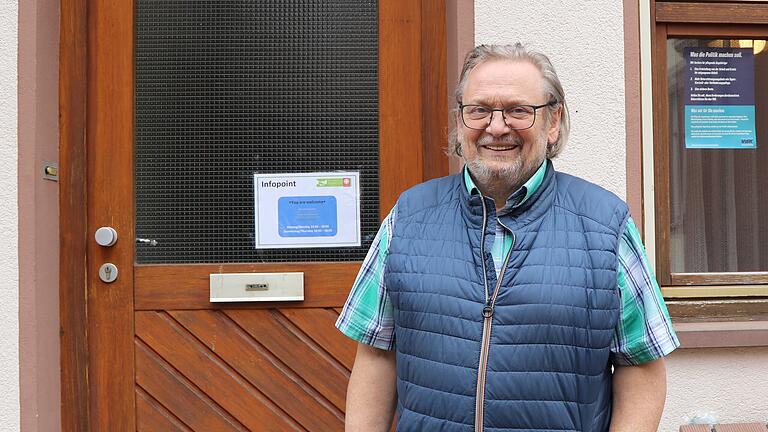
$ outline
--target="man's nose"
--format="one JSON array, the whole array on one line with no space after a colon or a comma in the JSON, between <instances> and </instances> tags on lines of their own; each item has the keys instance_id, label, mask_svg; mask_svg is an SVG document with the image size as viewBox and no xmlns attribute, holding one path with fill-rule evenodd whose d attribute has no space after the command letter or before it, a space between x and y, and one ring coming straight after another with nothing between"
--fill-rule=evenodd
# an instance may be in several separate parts
<instances>
[{"instance_id":1,"label":"man's nose","mask_svg":"<svg viewBox=\"0 0 768 432\"><path fill-rule=\"evenodd\" d=\"M509 127L506 123L503 114L503 112L499 110L499 111L492 111L490 122L486 129L486 132L494 136L500 136L510 132L511 129Z\"/></svg>"}]
</instances>

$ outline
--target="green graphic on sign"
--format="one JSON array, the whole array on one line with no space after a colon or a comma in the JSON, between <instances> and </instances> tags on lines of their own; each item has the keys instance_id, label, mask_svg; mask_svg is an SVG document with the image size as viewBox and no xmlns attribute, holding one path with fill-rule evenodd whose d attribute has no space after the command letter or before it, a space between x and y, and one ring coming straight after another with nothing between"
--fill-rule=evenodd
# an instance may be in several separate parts
<instances>
[{"instance_id":1,"label":"green graphic on sign","mask_svg":"<svg viewBox=\"0 0 768 432\"><path fill-rule=\"evenodd\" d=\"M344 186L343 182L343 178L320 178L322 179L317 179L317 187L340 187Z\"/></svg>"}]
</instances>

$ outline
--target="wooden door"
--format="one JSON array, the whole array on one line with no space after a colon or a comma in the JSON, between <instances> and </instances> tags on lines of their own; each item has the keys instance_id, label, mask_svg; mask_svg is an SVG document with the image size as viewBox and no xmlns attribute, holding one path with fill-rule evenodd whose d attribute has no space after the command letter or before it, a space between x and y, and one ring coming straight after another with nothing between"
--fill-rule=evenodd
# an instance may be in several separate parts
<instances>
[{"instance_id":1,"label":"wooden door","mask_svg":"<svg viewBox=\"0 0 768 432\"><path fill-rule=\"evenodd\" d=\"M63 431L182 431L273 430L326 431L343 430L346 385L353 362L355 344L342 336L333 326L359 267L359 262L137 265L134 253L134 5L129 0L63 0L61 11L61 184L62 254L61 290ZM442 1L381 0L379 4L379 68L380 206L382 216L388 212L400 191L425 179L447 174L447 161L442 150L446 144L444 5ZM305 275L305 302L218 305L209 302L209 273L222 273L302 271ZM108 249L96 244L92 234L101 226L115 227L120 240ZM114 263L119 270L117 281L107 284L98 279L98 268L104 263Z\"/></svg>"}]
</instances>

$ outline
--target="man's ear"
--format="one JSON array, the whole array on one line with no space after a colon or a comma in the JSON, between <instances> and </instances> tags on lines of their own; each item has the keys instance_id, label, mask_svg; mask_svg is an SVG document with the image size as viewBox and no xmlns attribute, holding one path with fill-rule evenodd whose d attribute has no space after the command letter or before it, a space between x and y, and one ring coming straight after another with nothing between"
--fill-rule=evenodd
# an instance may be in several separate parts
<instances>
[{"instance_id":1,"label":"man's ear","mask_svg":"<svg viewBox=\"0 0 768 432\"><path fill-rule=\"evenodd\" d=\"M547 140L548 144L554 144L557 140L559 138L560 132L561 117L563 106L559 105L558 109L554 112L550 114L549 128L547 132Z\"/></svg>"}]
</instances>

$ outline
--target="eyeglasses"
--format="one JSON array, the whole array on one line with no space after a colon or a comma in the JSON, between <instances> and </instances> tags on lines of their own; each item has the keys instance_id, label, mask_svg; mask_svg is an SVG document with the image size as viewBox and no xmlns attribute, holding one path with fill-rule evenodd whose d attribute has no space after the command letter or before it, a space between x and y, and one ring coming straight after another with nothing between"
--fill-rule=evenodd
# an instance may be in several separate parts
<instances>
[{"instance_id":1,"label":"eyeglasses","mask_svg":"<svg viewBox=\"0 0 768 432\"><path fill-rule=\"evenodd\" d=\"M496 109L483 105L469 105L459 104L462 120L465 126L471 129L480 130L484 130L491 124L493 113L497 111L501 112L504 121L509 128L515 130L523 130L531 128L535 122L537 109L545 107L558 105L556 99L545 104L539 105L516 105L510 106L500 109Z\"/></svg>"}]
</instances>

